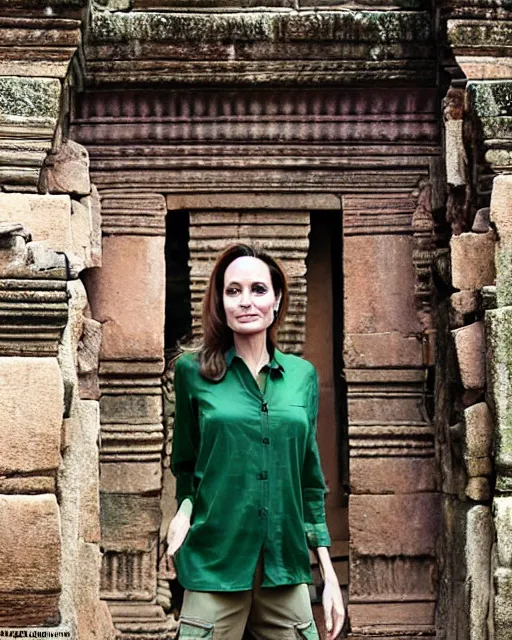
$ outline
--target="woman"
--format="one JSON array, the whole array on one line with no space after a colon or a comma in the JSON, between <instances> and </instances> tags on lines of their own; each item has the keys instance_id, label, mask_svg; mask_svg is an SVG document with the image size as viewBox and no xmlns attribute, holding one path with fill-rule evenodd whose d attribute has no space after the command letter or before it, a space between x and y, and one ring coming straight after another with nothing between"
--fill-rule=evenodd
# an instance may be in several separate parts
<instances>
[{"instance_id":1,"label":"woman","mask_svg":"<svg viewBox=\"0 0 512 640\"><path fill-rule=\"evenodd\" d=\"M180 581L186 589L180 621L179 638L209 638L213 640L241 640L246 625L257 640L318 639L306 584L311 582L308 546L316 550L325 584L323 599L327 640L334 640L341 631L345 615L340 587L326 548L330 545L324 509L325 485L320 466L316 438L318 386L315 368L302 358L280 352L276 347L276 332L287 311L288 286L282 269L270 256L241 243L228 248L217 261L210 278L203 305L203 344L199 352L182 354L177 360L175 372L176 411L171 466L177 482L178 511L168 530L168 552L172 575L175 561Z\"/></svg>"}]
</instances>

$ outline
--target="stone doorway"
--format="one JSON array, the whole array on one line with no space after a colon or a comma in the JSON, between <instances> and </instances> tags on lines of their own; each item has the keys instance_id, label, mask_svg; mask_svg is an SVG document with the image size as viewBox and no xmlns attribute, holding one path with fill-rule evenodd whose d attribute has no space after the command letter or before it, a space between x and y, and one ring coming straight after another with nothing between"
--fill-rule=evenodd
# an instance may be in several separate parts
<instances>
[{"instance_id":1,"label":"stone doorway","mask_svg":"<svg viewBox=\"0 0 512 640\"><path fill-rule=\"evenodd\" d=\"M271 197L260 199L260 209L251 208L251 195L237 195L239 209L172 210L168 213L166 227L166 359L173 359L177 340L189 338L199 333L200 304L206 278L213 263L212 258L227 245L238 240L254 242L280 259L288 268L292 291L289 316L281 338L281 349L303 355L315 364L320 377L320 402L318 438L324 472L329 490L326 503L328 522L333 542L331 555L342 586L348 596L348 428L342 357L343 341L339 329L343 326L342 311L342 216L341 209L328 211L299 211L272 207L298 204L295 198L282 199ZM321 620L321 577L312 556L314 583L309 591ZM164 528L171 517L173 481L169 475L162 505ZM172 416L172 382L167 388L170 397L164 414ZM171 419L168 425L170 442Z\"/></svg>"},{"instance_id":2,"label":"stone doorway","mask_svg":"<svg viewBox=\"0 0 512 640\"><path fill-rule=\"evenodd\" d=\"M216 229L208 223L213 212L250 213L261 237L276 240L275 221L264 217L271 212L297 216L293 225L303 243L281 245L297 277L293 296L301 300L281 340L284 347L307 349L307 259L310 212L343 212L343 321L332 332L342 344L347 393L350 464L350 577L349 610L351 640L399 639L416 634L435 638L440 520L440 491L432 421L425 409L431 397L428 372L433 367L432 278L435 243L433 214L441 205L436 89L401 89L237 90L88 91L77 97L70 130L75 139L87 146L91 160L91 174L101 196L103 265L89 281L92 316L103 323L103 343L100 361L102 441L101 451L102 543L111 564L104 563L103 578L115 623L127 636L146 629L156 636L167 631L157 564L162 492L173 491L162 481L161 454L164 437L161 390L164 356L165 241L166 219L181 211L190 215L191 305L197 314L208 259L231 235L228 224Z\"/></svg>"}]
</instances>

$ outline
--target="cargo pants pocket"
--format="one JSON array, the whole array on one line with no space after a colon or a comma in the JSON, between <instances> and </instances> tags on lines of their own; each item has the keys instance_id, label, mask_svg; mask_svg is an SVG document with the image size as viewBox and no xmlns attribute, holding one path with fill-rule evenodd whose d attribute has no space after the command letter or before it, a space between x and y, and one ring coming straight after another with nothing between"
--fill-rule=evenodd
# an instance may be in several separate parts
<instances>
[{"instance_id":1,"label":"cargo pants pocket","mask_svg":"<svg viewBox=\"0 0 512 640\"><path fill-rule=\"evenodd\" d=\"M309 621L311 622L301 623L295 626L295 630L297 639L302 640L320 640L318 632L316 625L314 621Z\"/></svg>"},{"instance_id":2,"label":"cargo pants pocket","mask_svg":"<svg viewBox=\"0 0 512 640\"><path fill-rule=\"evenodd\" d=\"M200 640L207 639L211 640L213 638L214 626L213 624L198 619L186 617L180 619L178 632L176 639Z\"/></svg>"}]
</instances>

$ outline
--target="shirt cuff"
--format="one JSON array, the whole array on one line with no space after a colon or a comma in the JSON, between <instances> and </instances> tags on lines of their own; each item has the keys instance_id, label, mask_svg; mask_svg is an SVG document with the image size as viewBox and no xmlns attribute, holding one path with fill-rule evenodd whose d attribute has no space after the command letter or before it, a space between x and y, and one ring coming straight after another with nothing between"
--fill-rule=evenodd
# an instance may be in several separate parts
<instances>
[{"instance_id":1,"label":"shirt cuff","mask_svg":"<svg viewBox=\"0 0 512 640\"><path fill-rule=\"evenodd\" d=\"M316 524L305 523L305 527L306 537L309 548L314 549L320 547L328 547L332 544L326 523Z\"/></svg>"},{"instance_id":2,"label":"shirt cuff","mask_svg":"<svg viewBox=\"0 0 512 640\"><path fill-rule=\"evenodd\" d=\"M182 501L179 507L179 512L184 515L190 518L192 513L193 507L193 502L191 498L189 497L185 497Z\"/></svg>"}]
</instances>

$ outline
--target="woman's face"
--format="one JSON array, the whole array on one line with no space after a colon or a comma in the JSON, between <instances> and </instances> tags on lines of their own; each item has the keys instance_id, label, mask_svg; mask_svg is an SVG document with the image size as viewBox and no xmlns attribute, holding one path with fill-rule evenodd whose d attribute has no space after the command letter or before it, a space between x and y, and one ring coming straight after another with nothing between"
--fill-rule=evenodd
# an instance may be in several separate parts
<instances>
[{"instance_id":1,"label":"woman's face","mask_svg":"<svg viewBox=\"0 0 512 640\"><path fill-rule=\"evenodd\" d=\"M228 326L236 333L243 334L252 334L264 331L271 325L274 319L274 306L276 302L276 296L272 285L269 267L261 259L243 256L234 260L227 268L224 275L223 303Z\"/></svg>"}]
</instances>

